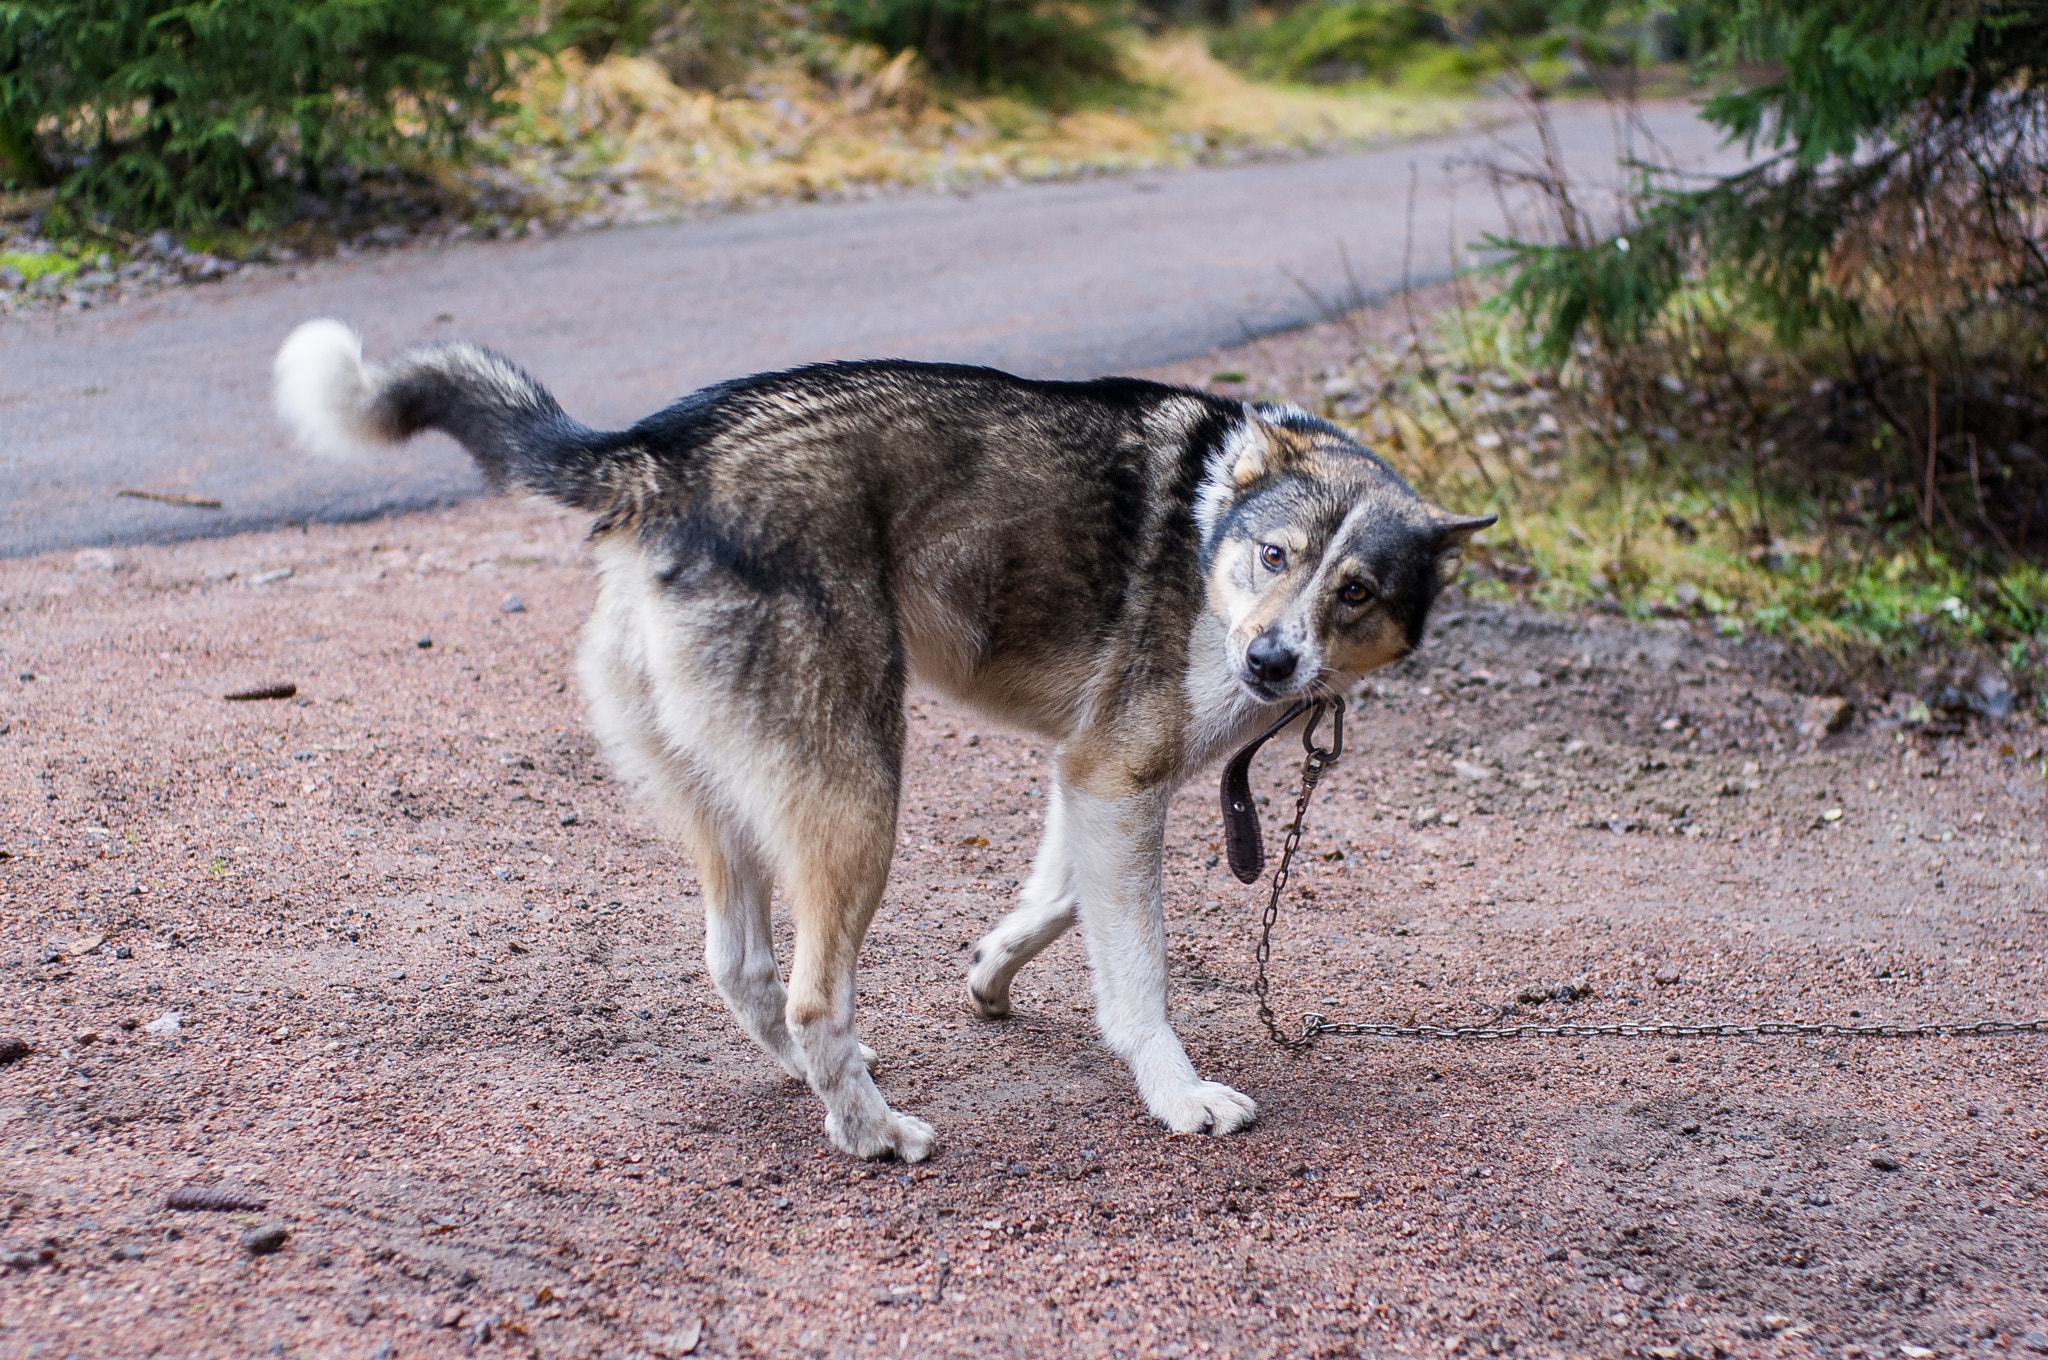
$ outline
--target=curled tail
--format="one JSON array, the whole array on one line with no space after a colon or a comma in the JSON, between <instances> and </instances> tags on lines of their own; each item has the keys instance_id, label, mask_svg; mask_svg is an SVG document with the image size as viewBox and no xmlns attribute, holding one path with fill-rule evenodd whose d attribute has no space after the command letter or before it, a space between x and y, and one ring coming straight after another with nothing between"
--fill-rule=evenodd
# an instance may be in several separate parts
<instances>
[{"instance_id":1,"label":"curled tail","mask_svg":"<svg viewBox=\"0 0 2048 1360\"><path fill-rule=\"evenodd\" d=\"M427 428L443 431L464 445L494 489L532 491L580 509L603 510L611 506L625 438L592 430L570 419L546 390L509 360L482 347L456 342L414 347L381 364L365 365L358 336L336 320L314 320L296 328L281 347L273 366L276 408L303 448L318 454L341 458L376 446L396 444Z\"/></svg>"}]
</instances>

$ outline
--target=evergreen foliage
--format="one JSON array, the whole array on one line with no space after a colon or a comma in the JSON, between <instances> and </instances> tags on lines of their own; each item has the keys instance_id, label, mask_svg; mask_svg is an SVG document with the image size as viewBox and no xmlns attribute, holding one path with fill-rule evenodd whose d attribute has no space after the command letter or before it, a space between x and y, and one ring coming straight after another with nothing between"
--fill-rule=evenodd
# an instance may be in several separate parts
<instances>
[{"instance_id":1,"label":"evergreen foliage","mask_svg":"<svg viewBox=\"0 0 2048 1360\"><path fill-rule=\"evenodd\" d=\"M136 226L267 226L290 219L298 189L320 190L336 169L373 165L399 152L453 154L472 120L495 115L528 14L520 0L0 0L0 182L58 188L62 202Z\"/></svg>"},{"instance_id":2,"label":"evergreen foliage","mask_svg":"<svg viewBox=\"0 0 2048 1360\"><path fill-rule=\"evenodd\" d=\"M1131 19L1122 0L823 0L824 13L849 37L875 44L890 52L915 48L938 76L982 89L1012 91L1031 97L1061 101L1089 85L1121 78L1121 39Z\"/></svg>"},{"instance_id":3,"label":"evergreen foliage","mask_svg":"<svg viewBox=\"0 0 2048 1360\"><path fill-rule=\"evenodd\" d=\"M2048 83L2048 9L2027 0L1692 0L1681 14L1708 45L1707 62L1724 75L1765 70L1706 102L1705 117L1764 155L1750 169L1701 186L1645 172L1628 221L1609 234L1568 219L1561 242L1499 241L1511 279L1506 298L1541 338L1543 357L1561 363L1580 333L1614 345L1639 338L1681 288L1701 279L1733 289L1790 344L1817 326L1845 335L1872 315L1946 318L1989 305L2041 309L2048 298ZM1644 8L1593 1L1560 5L1561 32L1605 33Z\"/></svg>"}]
</instances>

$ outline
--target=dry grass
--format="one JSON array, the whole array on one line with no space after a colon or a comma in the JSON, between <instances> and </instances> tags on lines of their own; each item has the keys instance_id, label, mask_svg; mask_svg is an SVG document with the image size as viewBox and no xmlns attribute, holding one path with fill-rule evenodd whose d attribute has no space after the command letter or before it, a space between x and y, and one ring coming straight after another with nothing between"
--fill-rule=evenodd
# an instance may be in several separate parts
<instances>
[{"instance_id":1,"label":"dry grass","mask_svg":"<svg viewBox=\"0 0 2048 1360\"><path fill-rule=\"evenodd\" d=\"M496 134L497 172L560 214L614 220L690 206L843 196L891 186L964 184L1169 166L1273 151L1335 149L1450 130L1470 123L1481 109L1473 101L1368 91L1337 93L1251 83L1216 61L1197 38L1178 36L1138 44L1131 55L1132 84L1064 113L1001 96L968 96L937 87L907 52L892 59L874 47L845 46L827 63L759 71L740 89L715 94L676 86L657 62L617 56L591 67L573 53L530 74L520 96L521 112Z\"/></svg>"}]
</instances>

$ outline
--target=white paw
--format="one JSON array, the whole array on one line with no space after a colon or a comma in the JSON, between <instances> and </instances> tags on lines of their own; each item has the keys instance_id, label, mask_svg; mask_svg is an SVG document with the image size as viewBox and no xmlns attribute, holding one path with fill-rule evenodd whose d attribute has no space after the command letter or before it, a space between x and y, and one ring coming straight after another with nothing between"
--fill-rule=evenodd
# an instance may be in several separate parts
<instances>
[{"instance_id":1,"label":"white paw","mask_svg":"<svg viewBox=\"0 0 2048 1360\"><path fill-rule=\"evenodd\" d=\"M977 1014L983 1019L996 1020L1008 1018L1012 1013L1011 1002L1006 990L1000 993L982 991L970 976L967 990L970 1003Z\"/></svg>"},{"instance_id":2,"label":"white paw","mask_svg":"<svg viewBox=\"0 0 2048 1360\"><path fill-rule=\"evenodd\" d=\"M967 981L968 998L976 1013L985 1019L993 1020L1007 1018L1012 1012L1008 986L996 974L994 969L983 965L983 959L993 955L993 949L985 944L975 950L975 965L970 971Z\"/></svg>"},{"instance_id":3,"label":"white paw","mask_svg":"<svg viewBox=\"0 0 2048 1360\"><path fill-rule=\"evenodd\" d=\"M859 1043L858 1048L862 1062L872 1070L877 1066L879 1059L878 1052L866 1043Z\"/></svg>"},{"instance_id":4,"label":"white paw","mask_svg":"<svg viewBox=\"0 0 2048 1360\"><path fill-rule=\"evenodd\" d=\"M891 1157L906 1163L920 1162L928 1157L936 1145L936 1132L926 1121L885 1109L880 1119L843 1120L838 1114L828 1114L825 1123L827 1136L841 1151L869 1160Z\"/></svg>"},{"instance_id":5,"label":"white paw","mask_svg":"<svg viewBox=\"0 0 2048 1360\"><path fill-rule=\"evenodd\" d=\"M1251 1098L1222 1083L1201 1081L1147 1100L1151 1112L1175 1133L1195 1133L1228 1134L1246 1126L1256 1117L1257 1107Z\"/></svg>"}]
</instances>

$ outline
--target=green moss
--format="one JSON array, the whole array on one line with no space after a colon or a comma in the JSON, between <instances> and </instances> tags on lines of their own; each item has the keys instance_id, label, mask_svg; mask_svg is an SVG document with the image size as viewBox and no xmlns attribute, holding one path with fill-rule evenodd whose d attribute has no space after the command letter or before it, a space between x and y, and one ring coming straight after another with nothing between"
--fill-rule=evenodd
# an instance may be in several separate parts
<instances>
[{"instance_id":1,"label":"green moss","mask_svg":"<svg viewBox=\"0 0 2048 1360\"><path fill-rule=\"evenodd\" d=\"M32 282L46 275L55 275L65 279L79 271L81 261L68 255L52 252L43 254L0 253L0 268L11 268L20 273L25 281Z\"/></svg>"}]
</instances>

